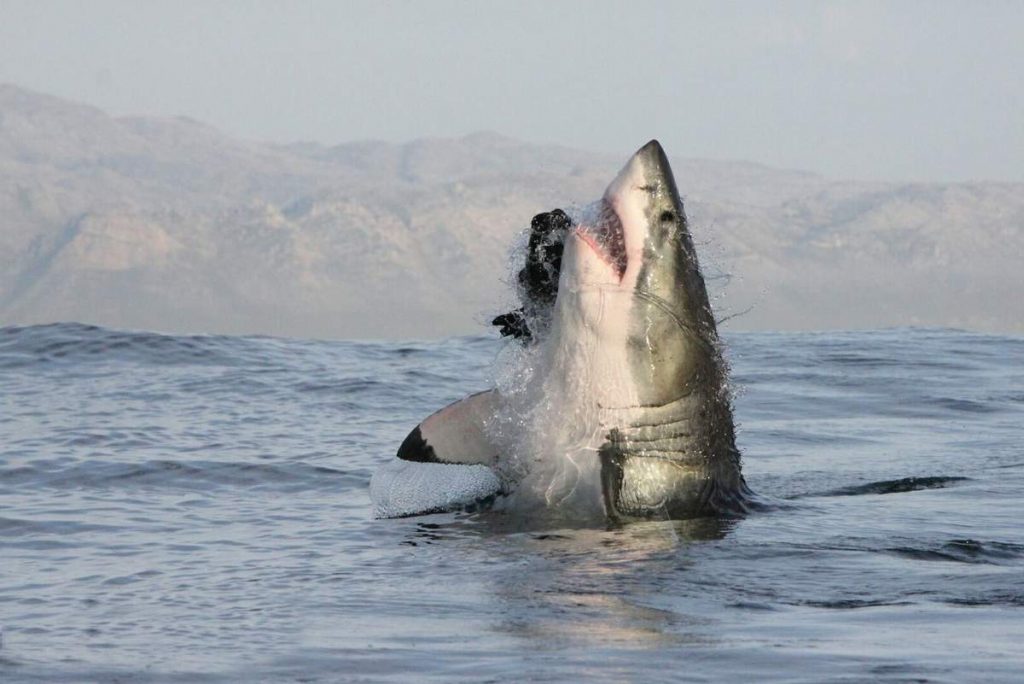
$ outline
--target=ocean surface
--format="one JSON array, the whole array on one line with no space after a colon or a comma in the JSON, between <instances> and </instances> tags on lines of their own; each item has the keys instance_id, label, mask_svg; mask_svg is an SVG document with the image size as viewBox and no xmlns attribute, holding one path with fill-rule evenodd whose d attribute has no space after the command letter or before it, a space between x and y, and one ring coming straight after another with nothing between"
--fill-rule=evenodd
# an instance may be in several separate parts
<instances>
[{"instance_id":1,"label":"ocean surface","mask_svg":"<svg viewBox=\"0 0 1024 684\"><path fill-rule=\"evenodd\" d=\"M64 324L0 330L0 681L142 682L273 681L578 682L782 681L789 682L1024 682L1024 338L917 329L807 334L727 333L746 478L767 505L742 519L635 523L616 528L524 529L491 514L449 514L374 520L368 482L418 420L450 401L485 387L500 341L489 337L394 343L304 341L261 337L171 336Z\"/></svg>"}]
</instances>

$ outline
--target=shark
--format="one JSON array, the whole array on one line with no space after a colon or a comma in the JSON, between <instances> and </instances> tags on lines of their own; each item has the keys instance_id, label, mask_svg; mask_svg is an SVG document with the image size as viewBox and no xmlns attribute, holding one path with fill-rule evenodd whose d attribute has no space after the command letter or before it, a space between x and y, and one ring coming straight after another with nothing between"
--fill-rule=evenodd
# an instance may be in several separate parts
<instances>
[{"instance_id":1,"label":"shark","mask_svg":"<svg viewBox=\"0 0 1024 684\"><path fill-rule=\"evenodd\" d=\"M461 467L474 466L494 474L492 496L475 496L510 510L556 509L616 521L653 518L680 519L743 514L753 499L741 473L741 455L737 448L727 365L682 200L666 154L657 140L651 140L632 155L596 202L574 211L555 210L534 217L517 288L522 306L493 320L517 345L492 389L469 396L432 414L415 427L399 446L396 459L436 473L435 484Z\"/></svg>"}]
</instances>

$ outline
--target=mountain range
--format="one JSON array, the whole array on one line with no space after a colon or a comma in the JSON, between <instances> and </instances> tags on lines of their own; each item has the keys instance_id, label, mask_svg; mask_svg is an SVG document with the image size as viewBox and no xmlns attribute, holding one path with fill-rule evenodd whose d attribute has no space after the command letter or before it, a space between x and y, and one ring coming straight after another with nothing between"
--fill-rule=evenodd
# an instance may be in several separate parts
<instances>
[{"instance_id":1,"label":"mountain range","mask_svg":"<svg viewBox=\"0 0 1024 684\"><path fill-rule=\"evenodd\" d=\"M0 326L72 320L115 327L179 332L248 333L341 338L420 338L484 331L490 317L513 304L509 286L516 250L534 213L595 200L633 149L614 155L532 144L489 133L395 144L386 142L268 144L238 139L188 118L113 117L95 108L0 84ZM983 181L967 183L900 183L845 180L744 162L671 157L718 316L729 329L825 329L894 326L944 326L1024 333L1024 184Z\"/></svg>"}]
</instances>

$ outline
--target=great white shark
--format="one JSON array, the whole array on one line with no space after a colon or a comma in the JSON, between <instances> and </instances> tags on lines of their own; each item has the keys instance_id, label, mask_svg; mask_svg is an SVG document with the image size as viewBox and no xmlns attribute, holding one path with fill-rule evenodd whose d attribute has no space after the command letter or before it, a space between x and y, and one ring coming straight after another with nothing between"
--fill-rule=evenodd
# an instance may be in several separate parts
<instances>
[{"instance_id":1,"label":"great white shark","mask_svg":"<svg viewBox=\"0 0 1024 684\"><path fill-rule=\"evenodd\" d=\"M519 284L524 307L494 321L525 344L515 363L527 367L489 391L472 395L429 416L412 431L399 448L397 458L429 467L435 464L488 466L498 475L504 497L517 508L564 508L617 520L655 517L676 519L741 513L749 501L736 442L727 370L698 258L673 173L661 145L653 139L631 157L597 202L571 216L559 210L536 218Z\"/></svg>"}]
</instances>

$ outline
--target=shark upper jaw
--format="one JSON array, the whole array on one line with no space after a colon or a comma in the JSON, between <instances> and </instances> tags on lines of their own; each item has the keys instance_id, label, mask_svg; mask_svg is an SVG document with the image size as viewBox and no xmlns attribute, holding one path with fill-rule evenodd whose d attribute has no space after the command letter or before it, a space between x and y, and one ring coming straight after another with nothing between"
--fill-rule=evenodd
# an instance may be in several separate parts
<instances>
[{"instance_id":1,"label":"shark upper jaw","mask_svg":"<svg viewBox=\"0 0 1024 684\"><path fill-rule=\"evenodd\" d=\"M596 256L610 269L617 283L621 283L628 265L628 257L625 245L625 233L621 220L613 205L606 199L602 197L586 214L574 228L573 234L593 251Z\"/></svg>"},{"instance_id":2,"label":"shark upper jaw","mask_svg":"<svg viewBox=\"0 0 1024 684\"><path fill-rule=\"evenodd\" d=\"M627 286L634 284L641 264L648 228L646 212L652 189L646 179L653 159L657 162L664 158L664 152L657 140L652 140L634 154L609 185L601 200L584 210L572 232L604 265L616 284Z\"/></svg>"}]
</instances>

